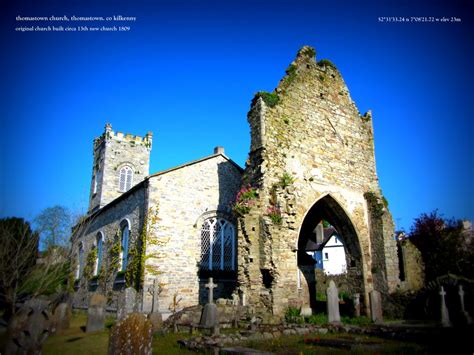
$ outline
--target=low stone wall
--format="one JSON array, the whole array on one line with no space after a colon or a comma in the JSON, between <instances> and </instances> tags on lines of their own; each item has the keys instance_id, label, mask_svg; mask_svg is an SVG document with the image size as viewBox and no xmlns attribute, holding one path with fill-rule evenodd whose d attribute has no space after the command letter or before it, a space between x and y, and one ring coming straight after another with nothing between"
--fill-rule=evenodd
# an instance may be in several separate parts
<instances>
[{"instance_id":1,"label":"low stone wall","mask_svg":"<svg viewBox=\"0 0 474 355\"><path fill-rule=\"evenodd\" d=\"M346 333L357 335L366 335L395 340L414 342L428 346L432 346L433 339L443 339L461 338L473 330L472 328L454 329L449 329L424 325L417 326L401 325L374 325L363 327L359 326L339 325L292 325L263 325L259 327L257 331L253 332L246 330L241 330L231 334L224 334L209 336L205 336L201 335L183 340L177 341L181 346L194 351L219 350L227 346L245 345L246 341L269 341L284 336L299 335L307 337L308 339L312 336L319 338L319 335L330 333ZM465 346L473 346L466 343L459 343L460 347Z\"/></svg>"}]
</instances>

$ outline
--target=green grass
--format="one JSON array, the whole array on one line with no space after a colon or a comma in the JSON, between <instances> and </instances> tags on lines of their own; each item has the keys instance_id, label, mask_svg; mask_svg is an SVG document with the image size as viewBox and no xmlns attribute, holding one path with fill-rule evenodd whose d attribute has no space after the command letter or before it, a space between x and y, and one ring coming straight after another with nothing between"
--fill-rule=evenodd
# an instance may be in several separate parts
<instances>
[{"instance_id":1,"label":"green grass","mask_svg":"<svg viewBox=\"0 0 474 355\"><path fill-rule=\"evenodd\" d=\"M112 318L105 319L106 330L101 332L85 333L84 329L87 321L87 317L85 313L75 313L72 319L70 328L62 331L48 338L43 347L43 354L78 354L82 355L107 354L110 329L114 322ZM180 339L189 338L189 334L177 334L155 335L152 344L154 354L167 354L171 355L186 354L196 354L185 349L181 349L177 342Z\"/></svg>"},{"instance_id":2,"label":"green grass","mask_svg":"<svg viewBox=\"0 0 474 355\"><path fill-rule=\"evenodd\" d=\"M109 328L102 332L88 333L86 334L81 327L85 327L87 319L86 313L75 313L72 318L70 328L59 332L55 335L48 338L43 346L43 354L86 354L90 355L97 354L106 354L108 345Z\"/></svg>"},{"instance_id":3,"label":"green grass","mask_svg":"<svg viewBox=\"0 0 474 355\"><path fill-rule=\"evenodd\" d=\"M277 354L298 354L333 353L337 354L358 353L362 354L371 353L387 354L408 353L422 353L427 350L417 344L387 340L371 336L338 333L329 333L327 334L310 334L302 336L281 336L276 339L248 341L238 345L234 344L229 346L244 346L259 350L273 352ZM70 328L50 337L43 346L43 354L79 354L83 355L102 354L107 354L109 329L102 332L90 333L86 334L83 329L86 323L86 314L78 313L73 316ZM164 335L155 335L152 344L154 354L177 355L188 355L197 353L179 347L177 341L191 336L187 333L175 334L171 333ZM334 343L338 346L328 345L320 346L323 342ZM223 333L231 332L231 330L223 329ZM291 311L297 314L298 308ZM109 318L106 323L111 324L112 322Z\"/></svg>"}]
</instances>

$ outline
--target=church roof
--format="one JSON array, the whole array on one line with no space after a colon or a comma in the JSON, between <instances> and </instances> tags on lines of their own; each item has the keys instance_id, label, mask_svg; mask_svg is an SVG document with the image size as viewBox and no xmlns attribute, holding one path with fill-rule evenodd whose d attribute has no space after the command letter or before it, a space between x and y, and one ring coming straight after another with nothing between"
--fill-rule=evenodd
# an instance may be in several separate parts
<instances>
[{"instance_id":1,"label":"church roof","mask_svg":"<svg viewBox=\"0 0 474 355\"><path fill-rule=\"evenodd\" d=\"M88 220L99 215L104 211L113 206L137 191L143 187L147 184L149 179L154 177L163 175L198 163L221 156L233 165L237 169L242 173L245 170L236 163L225 155L221 150L213 154L181 165L155 173L148 176L142 181L133 186L127 191L122 194L103 207L94 211L86 216L86 218L80 223L83 223ZM79 224L77 226L73 227L74 230Z\"/></svg>"},{"instance_id":2,"label":"church roof","mask_svg":"<svg viewBox=\"0 0 474 355\"><path fill-rule=\"evenodd\" d=\"M157 176L159 176L170 172L190 166L210 159L214 158L218 156L222 156L224 158L237 168L240 172L241 172L245 171L239 165L222 153L216 153L196 160L167 169L150 175L145 179L148 179Z\"/></svg>"}]
</instances>

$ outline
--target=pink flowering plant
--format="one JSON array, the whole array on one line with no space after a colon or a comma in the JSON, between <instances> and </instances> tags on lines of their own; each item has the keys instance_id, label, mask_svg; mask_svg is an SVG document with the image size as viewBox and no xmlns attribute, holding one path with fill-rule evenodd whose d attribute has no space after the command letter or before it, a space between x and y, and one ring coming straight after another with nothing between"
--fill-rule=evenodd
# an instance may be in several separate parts
<instances>
[{"instance_id":1,"label":"pink flowering plant","mask_svg":"<svg viewBox=\"0 0 474 355\"><path fill-rule=\"evenodd\" d=\"M283 220L283 219L280 208L274 205L271 205L267 210L266 215L271 219L273 224L277 225L281 225Z\"/></svg>"},{"instance_id":2,"label":"pink flowering plant","mask_svg":"<svg viewBox=\"0 0 474 355\"><path fill-rule=\"evenodd\" d=\"M250 212L251 208L255 203L257 196L257 191L253 188L248 185L242 187L237 194L235 201L232 206L233 212L238 216L242 216Z\"/></svg>"}]
</instances>

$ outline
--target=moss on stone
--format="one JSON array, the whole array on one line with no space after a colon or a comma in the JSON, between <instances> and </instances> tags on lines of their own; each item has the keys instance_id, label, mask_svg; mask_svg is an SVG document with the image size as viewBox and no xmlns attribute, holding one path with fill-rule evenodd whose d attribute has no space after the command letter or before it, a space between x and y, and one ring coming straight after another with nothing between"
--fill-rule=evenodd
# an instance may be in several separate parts
<instances>
[{"instance_id":1,"label":"moss on stone","mask_svg":"<svg viewBox=\"0 0 474 355\"><path fill-rule=\"evenodd\" d=\"M266 91L260 91L262 92L257 92L253 100L253 103L257 101L259 99L257 98L262 98L265 103L268 107L273 107L277 105L279 101L279 97L278 94L274 93L264 92Z\"/></svg>"},{"instance_id":2,"label":"moss on stone","mask_svg":"<svg viewBox=\"0 0 474 355\"><path fill-rule=\"evenodd\" d=\"M334 69L335 70L337 70L337 68L330 60L326 59L323 59L317 62L317 64L318 66L323 67L330 67Z\"/></svg>"}]
</instances>

